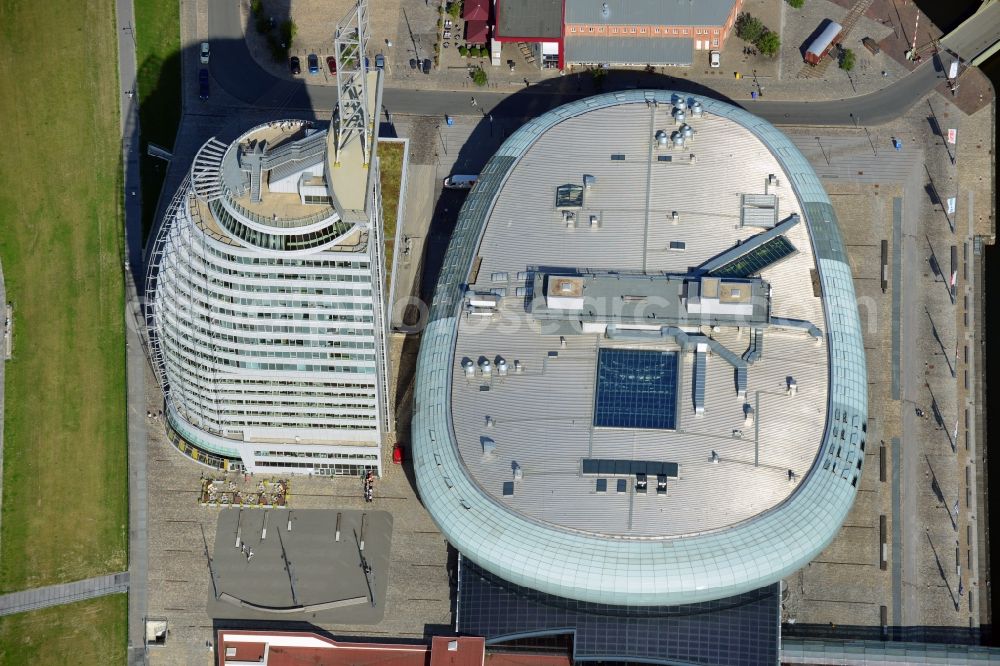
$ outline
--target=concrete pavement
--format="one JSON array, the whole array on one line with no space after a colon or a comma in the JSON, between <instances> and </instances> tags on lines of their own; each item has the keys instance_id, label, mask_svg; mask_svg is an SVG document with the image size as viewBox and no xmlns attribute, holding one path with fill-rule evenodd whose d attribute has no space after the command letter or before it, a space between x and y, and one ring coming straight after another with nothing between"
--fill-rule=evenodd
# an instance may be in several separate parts
<instances>
[{"instance_id":1,"label":"concrete pavement","mask_svg":"<svg viewBox=\"0 0 1000 666\"><path fill-rule=\"evenodd\" d=\"M943 45L959 54L964 61L973 62L981 55L990 50L998 41L998 25L1000 25L1000 2L993 1L983 5L978 12L961 24L942 39Z\"/></svg>"},{"instance_id":2,"label":"concrete pavement","mask_svg":"<svg viewBox=\"0 0 1000 666\"><path fill-rule=\"evenodd\" d=\"M58 605L66 604L111 594L122 593L128 589L129 572L121 572L78 581L0 595L0 616L15 614Z\"/></svg>"},{"instance_id":3,"label":"concrete pavement","mask_svg":"<svg viewBox=\"0 0 1000 666\"><path fill-rule=\"evenodd\" d=\"M124 186L123 208L125 225L126 255L123 259L126 287L125 294L128 449L129 467L129 572L124 579L133 583L129 585L128 624L128 660L130 664L145 664L145 622L147 603L147 515L145 476L146 472L146 423L142 414L145 409L144 382L143 376L146 360L140 338L145 333L135 326L143 317L135 315L141 307L135 283L142 284L142 209L139 164L140 138L133 0L116 0L116 21L118 28L118 68L120 80L120 112L122 139Z\"/></svg>"}]
</instances>

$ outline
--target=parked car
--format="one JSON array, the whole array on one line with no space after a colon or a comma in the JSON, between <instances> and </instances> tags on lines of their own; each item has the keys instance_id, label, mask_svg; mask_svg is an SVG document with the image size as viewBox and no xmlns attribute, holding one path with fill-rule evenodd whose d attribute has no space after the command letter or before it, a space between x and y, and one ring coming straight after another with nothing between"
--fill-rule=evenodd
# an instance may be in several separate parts
<instances>
[{"instance_id":1,"label":"parked car","mask_svg":"<svg viewBox=\"0 0 1000 666\"><path fill-rule=\"evenodd\" d=\"M199 97L203 102L209 99L209 73L207 69L203 68L199 70Z\"/></svg>"},{"instance_id":2,"label":"parked car","mask_svg":"<svg viewBox=\"0 0 1000 666\"><path fill-rule=\"evenodd\" d=\"M432 61L428 58L429 59L424 59L423 64L423 74L430 74L432 67Z\"/></svg>"},{"instance_id":3,"label":"parked car","mask_svg":"<svg viewBox=\"0 0 1000 666\"><path fill-rule=\"evenodd\" d=\"M392 456L392 462L395 464L401 464L405 459L405 447L401 442L397 442L393 447Z\"/></svg>"},{"instance_id":4,"label":"parked car","mask_svg":"<svg viewBox=\"0 0 1000 666\"><path fill-rule=\"evenodd\" d=\"M319 74L319 62L317 54L308 54L307 60L308 72L313 75Z\"/></svg>"},{"instance_id":5,"label":"parked car","mask_svg":"<svg viewBox=\"0 0 1000 666\"><path fill-rule=\"evenodd\" d=\"M383 54L380 53L375 56L375 65L376 69L381 70L385 69L385 58Z\"/></svg>"},{"instance_id":6,"label":"parked car","mask_svg":"<svg viewBox=\"0 0 1000 666\"><path fill-rule=\"evenodd\" d=\"M720 51L710 51L710 67L715 68L719 68L721 63L720 62Z\"/></svg>"},{"instance_id":7,"label":"parked car","mask_svg":"<svg viewBox=\"0 0 1000 666\"><path fill-rule=\"evenodd\" d=\"M208 65L210 56L210 44L207 42L202 42L200 48L200 63Z\"/></svg>"},{"instance_id":8,"label":"parked car","mask_svg":"<svg viewBox=\"0 0 1000 666\"><path fill-rule=\"evenodd\" d=\"M290 70L292 75L297 75L301 74L301 68L300 59L296 56L292 56L289 61L290 65Z\"/></svg>"},{"instance_id":9,"label":"parked car","mask_svg":"<svg viewBox=\"0 0 1000 666\"><path fill-rule=\"evenodd\" d=\"M330 55L332 56L327 56L326 61L328 68L330 74L332 75L336 74L337 70L336 60L334 56Z\"/></svg>"},{"instance_id":10,"label":"parked car","mask_svg":"<svg viewBox=\"0 0 1000 666\"><path fill-rule=\"evenodd\" d=\"M478 175L451 175L444 179L443 184L444 188L449 189L471 189L478 179Z\"/></svg>"}]
</instances>

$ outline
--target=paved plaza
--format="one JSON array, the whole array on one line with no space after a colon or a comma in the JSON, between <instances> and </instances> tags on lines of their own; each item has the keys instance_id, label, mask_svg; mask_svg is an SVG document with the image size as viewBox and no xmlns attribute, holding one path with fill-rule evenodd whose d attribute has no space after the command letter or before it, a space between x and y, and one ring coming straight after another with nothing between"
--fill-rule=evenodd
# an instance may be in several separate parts
<instances>
[{"instance_id":1,"label":"paved plaza","mask_svg":"<svg viewBox=\"0 0 1000 666\"><path fill-rule=\"evenodd\" d=\"M304 621L337 624L375 624L383 620L392 534L392 516L384 511L293 510L287 509L268 510L230 508L220 511L215 541L208 601L208 614L216 620L249 619L268 621Z\"/></svg>"}]
</instances>

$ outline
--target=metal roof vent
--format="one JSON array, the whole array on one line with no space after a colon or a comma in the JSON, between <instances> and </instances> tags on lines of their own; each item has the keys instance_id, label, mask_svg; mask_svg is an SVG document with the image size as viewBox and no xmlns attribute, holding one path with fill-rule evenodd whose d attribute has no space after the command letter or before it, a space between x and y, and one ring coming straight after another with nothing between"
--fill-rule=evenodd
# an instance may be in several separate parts
<instances>
[{"instance_id":1,"label":"metal roof vent","mask_svg":"<svg viewBox=\"0 0 1000 666\"><path fill-rule=\"evenodd\" d=\"M482 358L479 362L480 369L483 376L490 376L492 372L492 365L490 361L486 358Z\"/></svg>"},{"instance_id":2,"label":"metal roof vent","mask_svg":"<svg viewBox=\"0 0 1000 666\"><path fill-rule=\"evenodd\" d=\"M514 363L514 369L515 373L519 373L523 372L523 366L520 360L515 360Z\"/></svg>"},{"instance_id":3,"label":"metal roof vent","mask_svg":"<svg viewBox=\"0 0 1000 666\"><path fill-rule=\"evenodd\" d=\"M496 364L498 375L502 376L506 376L508 372L508 365L505 359L498 357Z\"/></svg>"},{"instance_id":4,"label":"metal roof vent","mask_svg":"<svg viewBox=\"0 0 1000 666\"><path fill-rule=\"evenodd\" d=\"M795 396L797 393L797 381L792 377L790 376L786 378L786 395L791 396Z\"/></svg>"},{"instance_id":5,"label":"metal roof vent","mask_svg":"<svg viewBox=\"0 0 1000 666\"><path fill-rule=\"evenodd\" d=\"M673 143L675 147L680 148L684 148L686 140L684 136L681 132L674 132L672 136Z\"/></svg>"},{"instance_id":6,"label":"metal roof vent","mask_svg":"<svg viewBox=\"0 0 1000 666\"><path fill-rule=\"evenodd\" d=\"M689 125L685 123L680 126L679 130L682 135L687 139L691 139L694 133L694 129Z\"/></svg>"},{"instance_id":7,"label":"metal roof vent","mask_svg":"<svg viewBox=\"0 0 1000 666\"><path fill-rule=\"evenodd\" d=\"M745 403L743 407L744 417L744 427L749 427L753 426L754 422L754 409L749 403Z\"/></svg>"},{"instance_id":8,"label":"metal roof vent","mask_svg":"<svg viewBox=\"0 0 1000 666\"><path fill-rule=\"evenodd\" d=\"M609 18L610 12L609 8L607 3L603 3L602 6L601 13L603 18L605 19Z\"/></svg>"},{"instance_id":9,"label":"metal roof vent","mask_svg":"<svg viewBox=\"0 0 1000 666\"><path fill-rule=\"evenodd\" d=\"M463 360L462 365L464 369L466 377L469 378L474 377L475 373L475 366L474 362L470 359L467 358Z\"/></svg>"},{"instance_id":10,"label":"metal roof vent","mask_svg":"<svg viewBox=\"0 0 1000 666\"><path fill-rule=\"evenodd\" d=\"M489 455L494 453L496 449L496 443L492 438L488 437L481 437L481 444L483 451L484 455Z\"/></svg>"},{"instance_id":11,"label":"metal roof vent","mask_svg":"<svg viewBox=\"0 0 1000 666\"><path fill-rule=\"evenodd\" d=\"M718 464L720 460L720 458L717 452L713 450L711 453L711 457L710 459L713 464Z\"/></svg>"},{"instance_id":12,"label":"metal roof vent","mask_svg":"<svg viewBox=\"0 0 1000 666\"><path fill-rule=\"evenodd\" d=\"M692 117L702 117L704 110L702 104L698 101L694 101L691 106Z\"/></svg>"},{"instance_id":13,"label":"metal roof vent","mask_svg":"<svg viewBox=\"0 0 1000 666\"><path fill-rule=\"evenodd\" d=\"M590 190L596 183L596 177L592 175L586 174L583 177L583 184L585 189Z\"/></svg>"},{"instance_id":14,"label":"metal roof vent","mask_svg":"<svg viewBox=\"0 0 1000 666\"><path fill-rule=\"evenodd\" d=\"M669 143L669 137L666 131L661 129L655 133L655 138L656 142L659 147L667 147Z\"/></svg>"},{"instance_id":15,"label":"metal roof vent","mask_svg":"<svg viewBox=\"0 0 1000 666\"><path fill-rule=\"evenodd\" d=\"M519 481L523 479L523 472L521 466L516 462L512 462L513 478Z\"/></svg>"},{"instance_id":16,"label":"metal roof vent","mask_svg":"<svg viewBox=\"0 0 1000 666\"><path fill-rule=\"evenodd\" d=\"M683 111L687 109L687 101L684 97L677 95L673 101L676 110Z\"/></svg>"},{"instance_id":17,"label":"metal roof vent","mask_svg":"<svg viewBox=\"0 0 1000 666\"><path fill-rule=\"evenodd\" d=\"M676 108L673 113L673 114L675 120L675 124L679 124L684 123L686 119L686 115L685 111L681 108Z\"/></svg>"}]
</instances>

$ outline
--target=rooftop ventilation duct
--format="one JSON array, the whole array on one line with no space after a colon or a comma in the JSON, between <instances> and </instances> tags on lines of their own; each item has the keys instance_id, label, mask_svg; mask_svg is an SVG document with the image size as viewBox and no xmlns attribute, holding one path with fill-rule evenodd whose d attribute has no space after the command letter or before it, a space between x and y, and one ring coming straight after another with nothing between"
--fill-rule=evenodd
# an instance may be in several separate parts
<instances>
[{"instance_id":1,"label":"rooftop ventilation duct","mask_svg":"<svg viewBox=\"0 0 1000 666\"><path fill-rule=\"evenodd\" d=\"M505 359L498 357L498 359L496 362L496 366L498 375L502 376L506 376L508 372L508 365Z\"/></svg>"},{"instance_id":2,"label":"rooftop ventilation duct","mask_svg":"<svg viewBox=\"0 0 1000 666\"><path fill-rule=\"evenodd\" d=\"M474 377L475 371L475 366L474 362L470 359L465 359L462 363L465 373L466 377Z\"/></svg>"},{"instance_id":3,"label":"rooftop ventilation duct","mask_svg":"<svg viewBox=\"0 0 1000 666\"><path fill-rule=\"evenodd\" d=\"M488 359L482 358L479 363L480 370L483 376L490 376L492 372L492 364Z\"/></svg>"},{"instance_id":4,"label":"rooftop ventilation duct","mask_svg":"<svg viewBox=\"0 0 1000 666\"><path fill-rule=\"evenodd\" d=\"M689 125L685 123L681 125L678 131L687 139L691 139L694 133L694 129Z\"/></svg>"},{"instance_id":5,"label":"rooftop ventilation duct","mask_svg":"<svg viewBox=\"0 0 1000 666\"><path fill-rule=\"evenodd\" d=\"M675 132L672 137L673 143L676 148L684 148L686 140L684 136L681 132Z\"/></svg>"},{"instance_id":6,"label":"rooftop ventilation duct","mask_svg":"<svg viewBox=\"0 0 1000 666\"><path fill-rule=\"evenodd\" d=\"M596 183L596 177L592 175L586 174L583 177L583 184L585 189L590 190Z\"/></svg>"},{"instance_id":7,"label":"rooftop ventilation duct","mask_svg":"<svg viewBox=\"0 0 1000 666\"><path fill-rule=\"evenodd\" d=\"M685 122L686 118L686 114L684 110L680 108L676 108L673 113L675 124L681 124Z\"/></svg>"},{"instance_id":8,"label":"rooftop ventilation duct","mask_svg":"<svg viewBox=\"0 0 1000 666\"><path fill-rule=\"evenodd\" d=\"M702 104L698 101L694 101L691 106L691 112L693 117L702 117L704 110Z\"/></svg>"},{"instance_id":9,"label":"rooftop ventilation duct","mask_svg":"<svg viewBox=\"0 0 1000 666\"><path fill-rule=\"evenodd\" d=\"M663 147L667 147L669 143L669 137L666 131L660 129L655 134L655 140L658 146Z\"/></svg>"}]
</instances>

